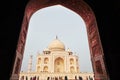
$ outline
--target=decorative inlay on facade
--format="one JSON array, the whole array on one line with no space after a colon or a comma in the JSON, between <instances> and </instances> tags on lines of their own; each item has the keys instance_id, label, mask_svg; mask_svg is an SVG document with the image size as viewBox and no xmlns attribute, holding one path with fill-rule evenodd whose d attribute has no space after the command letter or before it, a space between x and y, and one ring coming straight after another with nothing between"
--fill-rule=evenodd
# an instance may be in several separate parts
<instances>
[{"instance_id":1,"label":"decorative inlay on facade","mask_svg":"<svg viewBox=\"0 0 120 80\"><path fill-rule=\"evenodd\" d=\"M89 29L88 31L90 35L90 39L91 38L97 33L96 29L96 25L95 24L91 24L93 25L89 26L88 30Z\"/></svg>"},{"instance_id":2,"label":"decorative inlay on facade","mask_svg":"<svg viewBox=\"0 0 120 80\"><path fill-rule=\"evenodd\" d=\"M17 60L15 68L15 72L13 73L18 74L19 73L20 67L20 59L18 57Z\"/></svg>"},{"instance_id":3,"label":"decorative inlay on facade","mask_svg":"<svg viewBox=\"0 0 120 80\"><path fill-rule=\"evenodd\" d=\"M102 74L103 74L102 65L101 67L101 62L99 60L95 62L96 64L96 69L97 73Z\"/></svg>"}]
</instances>

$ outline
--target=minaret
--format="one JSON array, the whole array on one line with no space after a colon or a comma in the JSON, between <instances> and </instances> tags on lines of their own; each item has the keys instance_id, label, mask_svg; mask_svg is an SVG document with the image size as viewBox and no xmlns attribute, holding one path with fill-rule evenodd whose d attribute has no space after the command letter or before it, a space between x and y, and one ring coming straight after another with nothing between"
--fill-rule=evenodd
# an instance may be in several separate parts
<instances>
[{"instance_id":1,"label":"minaret","mask_svg":"<svg viewBox=\"0 0 120 80\"><path fill-rule=\"evenodd\" d=\"M28 64L28 72L31 72L32 68L32 58L33 56L31 54Z\"/></svg>"}]
</instances>

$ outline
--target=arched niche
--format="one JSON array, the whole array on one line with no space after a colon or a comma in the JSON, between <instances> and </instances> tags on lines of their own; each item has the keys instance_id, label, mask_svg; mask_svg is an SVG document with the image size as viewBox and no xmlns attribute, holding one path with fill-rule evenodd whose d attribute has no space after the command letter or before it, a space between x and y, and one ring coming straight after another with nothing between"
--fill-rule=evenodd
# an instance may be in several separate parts
<instances>
[{"instance_id":1,"label":"arched niche","mask_svg":"<svg viewBox=\"0 0 120 80\"><path fill-rule=\"evenodd\" d=\"M42 63L41 62L41 58L38 58L38 64Z\"/></svg>"},{"instance_id":2,"label":"arched niche","mask_svg":"<svg viewBox=\"0 0 120 80\"><path fill-rule=\"evenodd\" d=\"M95 76L95 80L108 80L109 78L107 74L104 60L104 55L100 39L98 30L97 25L96 19L94 14L91 8L82 0L30 0L26 6L24 16L23 22L21 28L21 30L18 43L16 53L16 57L13 70L12 73L11 79L17 74L19 74L23 57L23 53L25 45L26 38L28 27L29 22L31 17L36 11L50 6L59 5L63 6L73 11L82 17L86 25L87 32L89 44L91 60L92 61L92 65ZM16 72L16 69L15 67L18 65L20 65L17 69L18 69L18 73L14 73ZM17 61L19 58L21 62L18 64L17 65ZM99 71L98 69L102 70L102 73L98 72ZM100 67L99 65L100 63L101 65ZM98 63L99 61L99 64Z\"/></svg>"},{"instance_id":3,"label":"arched niche","mask_svg":"<svg viewBox=\"0 0 120 80\"><path fill-rule=\"evenodd\" d=\"M72 58L70 58L70 64L74 64L74 59Z\"/></svg>"},{"instance_id":4,"label":"arched niche","mask_svg":"<svg viewBox=\"0 0 120 80\"><path fill-rule=\"evenodd\" d=\"M54 64L54 72L60 73L58 72L64 72L64 59L60 57L59 57L55 59Z\"/></svg>"},{"instance_id":5,"label":"arched niche","mask_svg":"<svg viewBox=\"0 0 120 80\"><path fill-rule=\"evenodd\" d=\"M44 64L46 64L50 61L49 60L46 56L46 58L44 58Z\"/></svg>"},{"instance_id":6,"label":"arched niche","mask_svg":"<svg viewBox=\"0 0 120 80\"><path fill-rule=\"evenodd\" d=\"M44 72L48 72L48 66L44 66L43 71Z\"/></svg>"}]
</instances>

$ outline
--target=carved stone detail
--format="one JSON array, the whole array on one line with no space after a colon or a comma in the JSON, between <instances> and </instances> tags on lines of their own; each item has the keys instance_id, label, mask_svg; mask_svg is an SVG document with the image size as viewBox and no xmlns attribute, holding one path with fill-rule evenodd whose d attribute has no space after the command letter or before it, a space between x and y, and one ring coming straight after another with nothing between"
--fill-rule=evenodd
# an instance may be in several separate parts
<instances>
[{"instance_id":1,"label":"carved stone detail","mask_svg":"<svg viewBox=\"0 0 120 80\"><path fill-rule=\"evenodd\" d=\"M19 39L17 47L16 53L20 53L23 54L25 44L26 40L27 31L28 27L28 23L27 25L28 22L26 17L24 15L24 17L21 30Z\"/></svg>"},{"instance_id":2,"label":"carved stone detail","mask_svg":"<svg viewBox=\"0 0 120 80\"><path fill-rule=\"evenodd\" d=\"M96 70L98 74L103 74L101 63L99 60L95 62L96 64Z\"/></svg>"},{"instance_id":3,"label":"carved stone detail","mask_svg":"<svg viewBox=\"0 0 120 80\"><path fill-rule=\"evenodd\" d=\"M18 57L17 60L15 68L15 72L13 73L18 74L20 70L20 59Z\"/></svg>"}]
</instances>

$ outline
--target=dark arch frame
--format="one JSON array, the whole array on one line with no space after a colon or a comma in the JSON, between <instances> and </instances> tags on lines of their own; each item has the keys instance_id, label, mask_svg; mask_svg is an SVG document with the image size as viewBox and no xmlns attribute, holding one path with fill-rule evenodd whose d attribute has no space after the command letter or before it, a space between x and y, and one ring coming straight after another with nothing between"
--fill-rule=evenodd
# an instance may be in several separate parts
<instances>
[{"instance_id":1,"label":"dark arch frame","mask_svg":"<svg viewBox=\"0 0 120 80\"><path fill-rule=\"evenodd\" d=\"M99 33L97 28L97 24L94 13L93 12L89 6L82 0L54 0L56 1L52 0L30 0L26 7L23 21L20 35L17 48L16 53L16 57L13 70L12 76L14 76L14 74L19 74L20 70L23 57L23 53L25 45L27 31L28 29L28 25L31 17L33 13L34 13L38 10L44 8L55 5L61 5L71 10L72 10L83 18L84 22L85 22L87 31L89 44L91 56L91 58L93 69L95 76L95 80L101 80L103 79L108 80L109 77L108 76L106 70L104 59L104 55L101 43L99 36ZM17 62L19 58L21 61L18 66ZM97 69L101 69L102 71L102 73L97 72L100 71ZM101 67L99 66L100 64L101 66ZM17 69L15 68L16 66L17 68ZM19 73L14 73L17 72ZM97 67L98 66L100 67ZM11 78L12 80L12 77Z\"/></svg>"}]
</instances>

